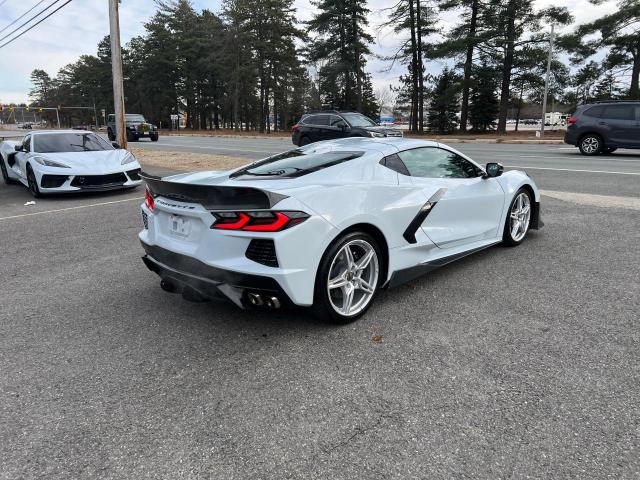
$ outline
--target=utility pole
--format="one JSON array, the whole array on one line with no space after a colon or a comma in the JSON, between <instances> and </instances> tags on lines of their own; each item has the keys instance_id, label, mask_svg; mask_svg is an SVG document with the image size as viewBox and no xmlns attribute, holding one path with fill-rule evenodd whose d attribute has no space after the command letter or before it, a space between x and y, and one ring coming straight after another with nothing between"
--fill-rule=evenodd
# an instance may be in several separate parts
<instances>
[{"instance_id":1,"label":"utility pole","mask_svg":"<svg viewBox=\"0 0 640 480\"><path fill-rule=\"evenodd\" d=\"M548 94L551 64L553 50L554 34L554 25L552 22L551 27L549 46L549 50L548 54L547 67L545 79L545 85L543 103L542 113L540 134L540 138L544 138L545 117L546 113L547 105L547 98Z\"/></svg>"},{"instance_id":2,"label":"utility pole","mask_svg":"<svg viewBox=\"0 0 640 480\"><path fill-rule=\"evenodd\" d=\"M121 54L120 35L118 7L118 0L109 0L110 37L112 65L113 86L114 94L116 141L123 148L127 148L127 144L125 122L123 84L122 58Z\"/></svg>"}]
</instances>

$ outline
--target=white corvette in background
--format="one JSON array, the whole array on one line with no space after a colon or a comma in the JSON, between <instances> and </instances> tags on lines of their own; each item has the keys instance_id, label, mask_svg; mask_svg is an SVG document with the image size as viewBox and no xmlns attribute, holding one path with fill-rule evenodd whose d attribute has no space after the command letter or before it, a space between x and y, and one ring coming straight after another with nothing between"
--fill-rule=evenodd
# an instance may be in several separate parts
<instances>
[{"instance_id":1,"label":"white corvette in background","mask_svg":"<svg viewBox=\"0 0 640 480\"><path fill-rule=\"evenodd\" d=\"M142 207L144 230L138 235L147 254L142 258L149 269L160 275L162 288L196 301L223 296L242 307L257 306L277 308L285 304L311 307L323 319L346 324L367 311L379 289L409 281L431 270L476 251L501 243L511 246L521 244L530 229L540 228L539 192L533 180L523 171L503 171L501 164L490 163L483 167L446 145L420 140L385 138L381 139L350 138L316 143L230 171L187 173L163 178L141 175L147 184L146 200Z\"/></svg>"},{"instance_id":2,"label":"white corvette in background","mask_svg":"<svg viewBox=\"0 0 640 480\"><path fill-rule=\"evenodd\" d=\"M101 191L135 187L142 183L139 176L140 166L134 156L126 150L117 148L94 133L85 131L34 131L24 136L21 141L5 141L0 144L0 170L6 183L20 182L29 188L34 197L38 197L42 194L87 191Z\"/></svg>"}]
</instances>

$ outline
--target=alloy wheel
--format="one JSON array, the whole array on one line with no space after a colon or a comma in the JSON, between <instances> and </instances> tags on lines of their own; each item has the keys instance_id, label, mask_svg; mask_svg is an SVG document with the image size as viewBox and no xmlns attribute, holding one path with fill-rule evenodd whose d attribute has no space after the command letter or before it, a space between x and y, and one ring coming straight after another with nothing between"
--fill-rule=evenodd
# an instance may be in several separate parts
<instances>
[{"instance_id":1,"label":"alloy wheel","mask_svg":"<svg viewBox=\"0 0 640 480\"><path fill-rule=\"evenodd\" d=\"M510 213L510 230L511 238L516 242L520 242L527 233L530 221L531 213L531 201L529 195L525 192L520 192L513 203Z\"/></svg>"},{"instance_id":2,"label":"alloy wheel","mask_svg":"<svg viewBox=\"0 0 640 480\"><path fill-rule=\"evenodd\" d=\"M582 148L585 153L590 154L594 154L599 150L600 146L600 142L597 137L592 136L588 136L582 140Z\"/></svg>"},{"instance_id":3,"label":"alloy wheel","mask_svg":"<svg viewBox=\"0 0 640 480\"><path fill-rule=\"evenodd\" d=\"M27 175L28 187L34 197L38 197L40 193L38 188L37 181L33 172L30 168L27 173Z\"/></svg>"},{"instance_id":4,"label":"alloy wheel","mask_svg":"<svg viewBox=\"0 0 640 480\"><path fill-rule=\"evenodd\" d=\"M5 182L8 182L9 178L5 163L4 164L4 160L0 159L0 170L3 178Z\"/></svg>"},{"instance_id":5,"label":"alloy wheel","mask_svg":"<svg viewBox=\"0 0 640 480\"><path fill-rule=\"evenodd\" d=\"M377 288L379 273L379 265L378 256L373 246L365 240L355 239L344 245L336 254L332 261L327 280L327 291L331 305L336 312L344 316L353 316L364 310L371 301Z\"/></svg>"}]
</instances>

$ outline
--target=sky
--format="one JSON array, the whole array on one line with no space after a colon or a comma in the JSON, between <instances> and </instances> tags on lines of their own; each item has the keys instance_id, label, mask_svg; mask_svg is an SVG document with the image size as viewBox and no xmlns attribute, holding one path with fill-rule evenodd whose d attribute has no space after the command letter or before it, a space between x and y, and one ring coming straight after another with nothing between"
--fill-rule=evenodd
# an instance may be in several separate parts
<instances>
[{"instance_id":1,"label":"sky","mask_svg":"<svg viewBox=\"0 0 640 480\"><path fill-rule=\"evenodd\" d=\"M37 68L45 70L53 77L61 67L77 60L81 54L95 54L98 42L109 32L108 0L73 0L71 3L14 42L0 50L0 102L7 104L27 101L30 87L30 72ZM388 30L381 30L380 25L385 18L384 8L393 4L392 0L369 0L370 16L370 30L375 39L372 49L374 55L368 60L367 71L371 74L375 89L396 83L399 75L405 73L406 67L398 65L390 71L388 63L375 57L389 55L397 47L401 39ZM144 34L144 22L153 15L155 8L153 0L122 0L120 8L121 38L123 44L133 37ZM577 23L585 23L615 10L615 0L609 0L595 7L587 0L535 0L536 7L541 8L552 5L564 5L571 11ZM0 0L0 31L41 0ZM309 1L295 0L298 20L307 20L313 15L314 10ZM191 0L197 11L206 8L215 12L220 10L220 0ZM427 70L432 73L439 72L446 61L429 63ZM443 20L443 28L456 22L455 15L447 15ZM50 2L46 0L41 6L25 17L23 21L30 17ZM1 38L22 22L0 33Z\"/></svg>"}]
</instances>

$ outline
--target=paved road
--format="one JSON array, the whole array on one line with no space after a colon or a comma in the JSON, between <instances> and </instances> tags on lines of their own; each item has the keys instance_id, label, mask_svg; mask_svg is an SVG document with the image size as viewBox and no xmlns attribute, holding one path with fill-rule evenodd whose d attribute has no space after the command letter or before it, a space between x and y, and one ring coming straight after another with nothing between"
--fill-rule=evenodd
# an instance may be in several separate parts
<instances>
[{"instance_id":1,"label":"paved road","mask_svg":"<svg viewBox=\"0 0 640 480\"><path fill-rule=\"evenodd\" d=\"M138 207L142 191L44 199L27 208L28 192L22 187L0 185L0 366L0 479L137 478L281 479L286 478L376 479L389 478L638 478L640 474L640 380L639 343L640 279L638 176L538 170L540 184L555 195L542 197L545 227L516 249L493 248L467 258L402 287L383 293L365 318L341 329L324 325L297 311L262 314L241 311L227 304L192 304L160 290L156 276L142 266L136 234L140 227ZM509 155L507 163L520 162L543 168L553 160L564 166L575 161L570 151L527 147L533 158L515 157L521 146L461 145L487 160ZM623 156L627 173L640 173L637 157ZM598 191L607 197L565 193ZM562 183L575 174L576 183Z\"/></svg>"},{"instance_id":2,"label":"paved road","mask_svg":"<svg viewBox=\"0 0 640 480\"><path fill-rule=\"evenodd\" d=\"M620 150L614 154L592 158L581 155L576 148L564 145L492 144L481 144L463 143L452 145L480 162L498 161L511 168L524 168L545 189L616 195L622 194L636 196L640 195L638 184L640 180L640 151ZM250 159L258 159L293 147L289 138L257 139L175 136L177 137L161 137L159 142L142 141L135 145L154 150L170 150L183 149L188 152L211 153L246 157Z\"/></svg>"}]
</instances>

